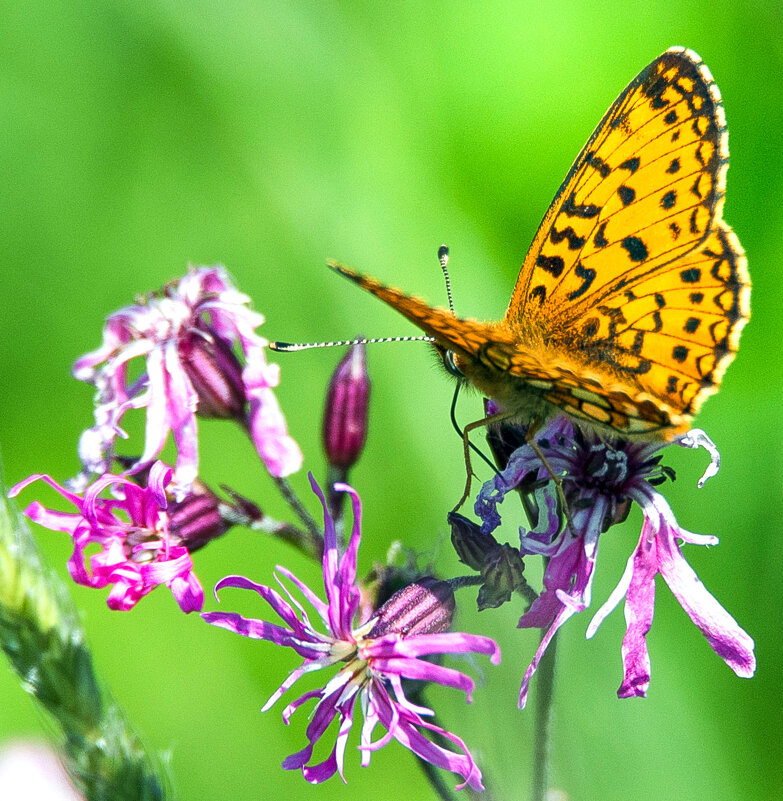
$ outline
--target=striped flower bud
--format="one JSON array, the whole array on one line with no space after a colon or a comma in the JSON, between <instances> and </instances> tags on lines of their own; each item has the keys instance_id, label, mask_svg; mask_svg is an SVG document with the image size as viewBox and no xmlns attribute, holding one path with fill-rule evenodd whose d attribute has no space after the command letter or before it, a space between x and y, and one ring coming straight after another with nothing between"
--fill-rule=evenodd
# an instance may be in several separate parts
<instances>
[{"instance_id":1,"label":"striped flower bud","mask_svg":"<svg viewBox=\"0 0 783 801\"><path fill-rule=\"evenodd\" d=\"M363 449L367 434L370 384L366 366L365 346L360 343L351 346L333 373L327 393L323 423L323 443L327 460L332 467L345 472L356 463Z\"/></svg>"},{"instance_id":2,"label":"striped flower bud","mask_svg":"<svg viewBox=\"0 0 783 801\"><path fill-rule=\"evenodd\" d=\"M448 582L438 580L433 577L423 577L392 595L376 612L377 622L367 637L378 638L391 633L396 633L406 636L438 633L447 631L451 624L456 605L453 590Z\"/></svg>"},{"instance_id":3,"label":"striped flower bud","mask_svg":"<svg viewBox=\"0 0 783 801\"><path fill-rule=\"evenodd\" d=\"M246 397L242 373L243 368L229 343L213 332L193 331L181 339L178 345L180 360L198 398L197 413L202 417L245 420Z\"/></svg>"}]
</instances>

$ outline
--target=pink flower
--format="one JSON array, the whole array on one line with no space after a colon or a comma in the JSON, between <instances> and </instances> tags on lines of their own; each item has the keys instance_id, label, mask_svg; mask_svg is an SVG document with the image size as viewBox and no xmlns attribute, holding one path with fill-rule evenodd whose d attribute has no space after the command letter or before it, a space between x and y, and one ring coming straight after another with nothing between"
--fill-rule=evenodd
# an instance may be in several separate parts
<instances>
[{"instance_id":1,"label":"pink flower","mask_svg":"<svg viewBox=\"0 0 783 801\"><path fill-rule=\"evenodd\" d=\"M650 683L650 659L645 639L653 620L656 575L660 575L717 655L740 677L752 677L756 666L753 640L706 589L684 558L677 542L705 545L717 544L717 537L693 534L679 526L669 505L655 487L674 475L671 469L660 465L660 451L666 443L645 443L585 434L566 418L557 418L535 437L551 469L560 478L570 513L570 525L561 526L554 494L549 494L541 508L537 527L532 531L521 530L521 555L539 554L548 557L542 592L519 621L519 627L538 627L547 629L522 682L518 705L525 706L530 680L556 631L571 617L590 606L593 575L600 536L627 515L630 501L638 502L645 516L640 539L617 588L595 615L586 634L590 638L610 611L625 597L626 631L622 647L624 674L618 697L645 696ZM528 443L513 452L505 469L482 487L474 509L484 522L482 529L488 535L500 522L498 507L507 493L526 479L550 480L550 473ZM677 442L686 447L706 446L714 458L705 478L717 471L718 453L704 433L695 429Z\"/></svg>"},{"instance_id":2,"label":"pink flower","mask_svg":"<svg viewBox=\"0 0 783 801\"><path fill-rule=\"evenodd\" d=\"M183 612L199 611L203 605L203 590L193 571L193 566L187 544L171 525L166 489L171 480L172 470L161 462L155 462L149 472L147 488L142 488L123 476L105 475L89 485L82 497L67 490L47 475L33 475L13 487L8 495L12 497L37 479L45 481L78 509L76 514L48 510L35 501L24 512L25 516L47 528L67 532L73 538L74 552L68 562L69 572L76 583L90 587L113 585L107 600L109 608L124 611L133 608L140 599L160 584L167 584ZM101 549L88 557L89 571L85 565L86 549L96 545ZM109 487L116 497L107 500L98 495Z\"/></svg>"},{"instance_id":3,"label":"pink flower","mask_svg":"<svg viewBox=\"0 0 783 801\"><path fill-rule=\"evenodd\" d=\"M289 433L272 388L279 384L279 366L266 363L264 350L268 343L254 331L264 318L249 308L249 298L235 289L222 267L198 267L140 304L127 307L107 317L102 347L76 360L73 370L75 377L96 385L95 425L83 433L78 451L86 474L103 473L111 469L116 437L125 435L119 423L127 409L147 407L144 451L130 472L147 466L159 455L171 430L178 450L175 478L176 489L181 493L189 488L198 471L196 412L204 416L239 419L246 425L258 452L272 475L285 476L301 468L302 455ZM136 356L145 359L145 368L137 379L129 379L129 365ZM238 344L244 356L244 367L238 362L233 349Z\"/></svg>"},{"instance_id":4,"label":"pink flower","mask_svg":"<svg viewBox=\"0 0 783 801\"><path fill-rule=\"evenodd\" d=\"M321 492L311 475L311 485L324 506L325 543L323 565L326 603L285 568L278 567L279 574L294 584L318 614L325 631L316 630L302 606L281 583L289 601L272 588L239 576L226 577L216 587L216 592L225 587L247 588L259 594L283 620L283 626L224 612L205 613L201 616L212 624L251 638L263 639L292 648L305 659L302 665L291 673L263 708L268 709L304 674L328 667L337 669L323 688L306 693L287 706L282 714L286 724L295 710L309 701L316 702L307 728L308 746L284 760L284 769L301 769L308 782L319 783L338 773L343 777L343 761L348 736L353 724L358 702L364 718L359 740L363 766L369 764L371 753L394 738L421 759L461 775L471 788L482 790L481 774L461 738L424 719L434 711L415 704L404 693L402 679L432 682L464 690L469 700L474 683L464 673L418 658L434 654L477 652L489 655L494 663L499 662L499 651L493 640L481 636L446 632L455 606L450 585L428 577L405 587L366 620L356 619L360 606L360 588L356 583L357 550L359 546L361 507L357 492L342 483L334 486L351 495L355 523L347 550L339 554L335 527ZM339 722L336 743L326 761L310 766L314 746L336 718ZM453 743L458 750L453 751L438 745L425 735L430 731ZM373 742L372 732L379 723L387 733Z\"/></svg>"}]
</instances>

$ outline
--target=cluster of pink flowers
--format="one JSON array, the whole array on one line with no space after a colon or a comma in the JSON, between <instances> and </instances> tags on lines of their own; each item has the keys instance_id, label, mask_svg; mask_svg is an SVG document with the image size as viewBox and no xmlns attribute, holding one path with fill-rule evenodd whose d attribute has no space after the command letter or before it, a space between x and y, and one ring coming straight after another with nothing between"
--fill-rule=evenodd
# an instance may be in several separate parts
<instances>
[{"instance_id":1,"label":"cluster of pink flowers","mask_svg":"<svg viewBox=\"0 0 783 801\"><path fill-rule=\"evenodd\" d=\"M267 341L254 332L264 318L249 308L249 298L236 290L221 267L198 267L143 302L123 309L107 318L101 348L76 360L73 375L96 386L95 424L83 433L78 447L83 471L65 488L46 475L34 475L11 489L12 496L37 479L44 480L78 508L75 515L49 511L35 501L24 513L43 526L71 533L75 549L68 567L75 582L92 587L112 586L107 605L114 609L129 610L158 584L168 585L184 612L197 611L203 607L203 591L194 573L190 553L209 539L225 532L227 526L216 520L218 503L195 485L198 473L197 415L235 419L245 425L269 473L281 477L301 468L302 453L287 432L285 421L272 390L279 382L279 369L264 358ZM145 442L141 457L121 460L115 451L117 437L126 437L119 424L124 414L133 408L146 408ZM196 528L170 524L173 503L176 511L198 503L200 522ZM171 431L177 447L177 461L174 471L157 460ZM144 368L137 379L129 380L129 365L138 357L144 358ZM84 567L84 549L97 543L101 551L89 557L91 571ZM111 472L117 463L131 462L119 475ZM213 501L211 514L203 515L203 502ZM104 490L112 490L112 499L99 497ZM244 366L233 350L240 347Z\"/></svg>"},{"instance_id":2,"label":"cluster of pink flowers","mask_svg":"<svg viewBox=\"0 0 783 801\"><path fill-rule=\"evenodd\" d=\"M167 585L183 612L201 611L205 596L194 570L191 554L235 524L264 524L259 508L232 492L229 502L212 493L198 478L197 416L238 421L247 432L268 472L279 479L301 468L302 454L290 434L272 389L279 383L279 368L266 362L267 341L254 332L264 318L249 308L249 298L235 290L223 269L200 267L139 303L109 316L101 348L76 360L74 375L96 387L95 420L79 439L80 473L65 486L43 473L31 476L10 490L13 497L38 480L47 484L75 507L75 512L55 511L34 500L24 512L36 524L71 535L74 550L67 567L75 583L94 588L110 587L107 603L114 610L129 610L158 585ZM342 771L346 744L357 710L364 716L359 741L364 766L373 751L394 739L423 760L463 776L463 785L482 790L481 773L462 739L428 720L435 713L406 696L403 679L463 689L469 701L474 682L461 672L420 657L471 652L489 655L495 664L501 655L495 642L486 637L449 632L456 603L450 583L421 575L383 602L368 603L363 585L357 581L357 553L361 537L359 495L348 484L334 483L328 488L329 503L311 476L312 487L324 506L321 543L306 552L322 554L326 602L281 566L277 573L295 586L315 610L326 631L315 629L298 601L240 576L228 576L215 587L253 589L283 619L284 627L226 612L205 612L204 620L237 633L291 647L305 659L267 703L267 709L303 674L326 667L336 671L322 689L306 693L282 712L286 723L295 709L312 700L316 706L307 731L308 747L284 760L285 769L300 769L308 782L319 783ZM355 346L337 368L328 392L323 429L324 446L332 477L344 476L359 457L366 438L369 390L363 346ZM120 455L115 448L126 436L119 424L127 411L146 408L145 439L140 457ZM341 493L351 498L355 520L349 544L343 549L335 520L341 513ZM338 734L330 756L320 764L310 765L314 745L337 718ZM174 468L157 459L172 432L177 454ZM292 540L293 527L271 522L267 531ZM140 376L130 380L132 362L139 357L145 361ZM372 739L377 725L387 732L381 739Z\"/></svg>"},{"instance_id":3,"label":"cluster of pink flowers","mask_svg":"<svg viewBox=\"0 0 783 801\"><path fill-rule=\"evenodd\" d=\"M322 432L330 479L324 493L310 474L310 483L324 510L321 530L283 478L302 466L302 453L290 435L273 390L279 383L279 367L266 361L267 342L255 330L264 321L219 267L198 267L141 302L108 317L101 348L76 360L74 375L96 387L94 424L84 431L78 447L82 471L65 487L43 473L31 476L10 490L13 497L35 482L45 482L76 508L74 512L55 511L34 500L24 514L46 528L68 533L74 545L68 568L75 582L93 588L110 587L107 604L114 610L129 610L157 586L167 585L183 612L202 611L205 596L194 570L192 554L236 524L256 527L292 543L321 561L325 599L280 565L274 575L283 592L241 576L226 576L214 589L251 589L278 615L283 625L220 610L202 613L204 621L240 635L291 648L304 659L266 703L267 710L306 673L331 671L323 686L304 693L282 710L286 724L297 709L312 703L306 747L284 760L283 768L300 770L311 784L344 774L344 753L358 713L363 717L358 736L362 765L368 765L372 752L395 739L423 761L460 775L463 786L482 791L482 775L463 739L433 722L434 711L423 703L423 690L429 683L462 690L470 702L474 684L467 674L441 663L446 655L483 654L496 664L501 656L496 642L484 636L452 632L456 587L479 586L479 609L496 607L522 592L531 600L518 625L546 630L522 680L518 706L525 706L530 680L553 637L568 619L589 606L599 539L637 503L645 514L641 534L620 583L593 618L588 637L624 597L627 626L622 645L623 676L619 697L646 695L651 669L646 637L652 623L656 577L659 573L709 644L737 675L749 678L755 671L754 642L706 589L682 556L679 543L714 545L718 539L685 531L656 487L674 474L660 463L663 446L586 433L566 417L550 420L530 444L522 427L505 432L519 447L501 452L489 441L503 469L482 487L474 505L481 524L451 514L452 541L462 562L477 573L444 581L424 573L397 575L387 584L357 580L357 557L362 534L360 496L345 482L367 439L369 383L363 346L354 345L338 367L328 390ZM267 520L256 505L228 489L229 500L222 499L199 480L198 416L239 422L302 525ZM494 539L504 498L516 488L526 494L535 524L520 530L519 545L500 544ZM117 453L125 413L146 408L145 436L140 456ZM537 597L524 581L524 558L546 557L543 588ZM327 759L313 764L313 749L335 722L337 734ZM715 450L703 432L692 432L678 444ZM170 467L158 459L171 432L176 448L176 464ZM343 539L342 508L349 498L354 520L347 544ZM293 587L316 613L313 623Z\"/></svg>"}]
</instances>

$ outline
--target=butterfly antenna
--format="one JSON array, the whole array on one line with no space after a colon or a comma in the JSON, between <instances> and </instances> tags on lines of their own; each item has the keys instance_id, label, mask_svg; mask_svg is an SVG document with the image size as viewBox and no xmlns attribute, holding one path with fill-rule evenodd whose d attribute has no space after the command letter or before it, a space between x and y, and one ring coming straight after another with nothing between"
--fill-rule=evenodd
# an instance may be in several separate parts
<instances>
[{"instance_id":1,"label":"butterfly antenna","mask_svg":"<svg viewBox=\"0 0 783 801\"><path fill-rule=\"evenodd\" d=\"M444 243L438 250L438 259L444 275L448 300L449 309L453 315L454 313L454 307L449 274L447 269L447 265L449 260L449 248Z\"/></svg>"},{"instance_id":2,"label":"butterfly antenna","mask_svg":"<svg viewBox=\"0 0 783 801\"><path fill-rule=\"evenodd\" d=\"M435 338L427 336L398 336L396 337L372 338L366 338L360 337L352 340L323 342L315 343L291 343L275 341L269 343L269 348L274 351L279 352L295 352L310 349L319 348L374 344L388 342L410 342L415 341L434 342Z\"/></svg>"},{"instance_id":3,"label":"butterfly antenna","mask_svg":"<svg viewBox=\"0 0 783 801\"><path fill-rule=\"evenodd\" d=\"M452 400L450 412L450 419L455 430L464 442L464 433L457 421L456 416L456 409L457 401L461 387L459 382L455 388L454 394ZM478 447L468 440L468 445L484 462L488 464L495 474L499 474L499 470L490 460Z\"/></svg>"}]
</instances>

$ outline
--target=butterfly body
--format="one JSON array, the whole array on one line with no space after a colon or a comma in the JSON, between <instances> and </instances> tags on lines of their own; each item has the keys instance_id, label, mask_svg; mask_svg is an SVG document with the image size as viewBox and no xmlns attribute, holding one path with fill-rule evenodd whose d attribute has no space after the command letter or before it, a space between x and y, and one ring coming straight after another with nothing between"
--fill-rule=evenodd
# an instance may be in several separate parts
<instances>
[{"instance_id":1,"label":"butterfly body","mask_svg":"<svg viewBox=\"0 0 783 801\"><path fill-rule=\"evenodd\" d=\"M740 332L749 316L750 285L743 250L722 216L728 158L727 131L720 94L707 68L694 52L674 47L657 58L630 83L607 112L574 163L543 220L524 261L505 316L501 321L488 323L464 319L340 265L329 265L396 309L435 339L437 347L469 382L512 416L526 422L564 413L589 426L631 436L668 440L688 430L703 401L715 391L738 346Z\"/></svg>"}]
</instances>

